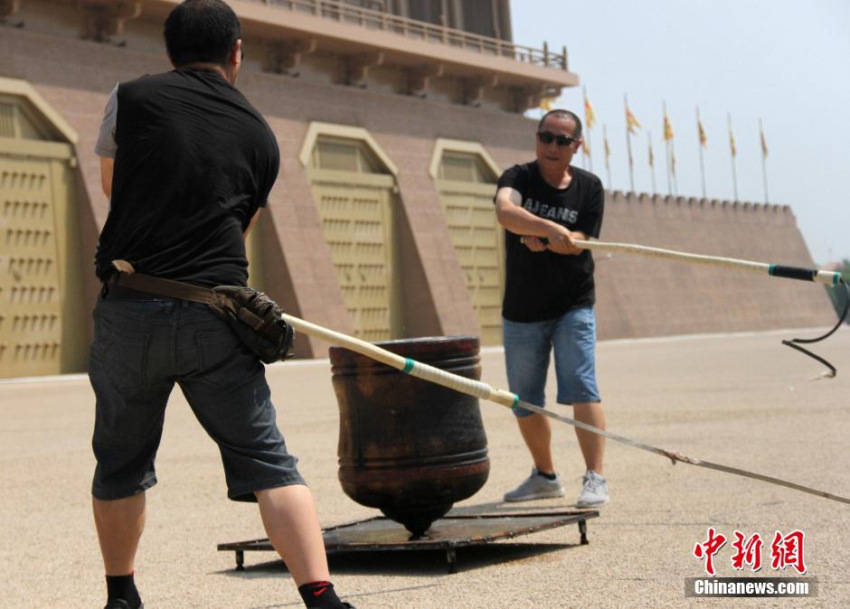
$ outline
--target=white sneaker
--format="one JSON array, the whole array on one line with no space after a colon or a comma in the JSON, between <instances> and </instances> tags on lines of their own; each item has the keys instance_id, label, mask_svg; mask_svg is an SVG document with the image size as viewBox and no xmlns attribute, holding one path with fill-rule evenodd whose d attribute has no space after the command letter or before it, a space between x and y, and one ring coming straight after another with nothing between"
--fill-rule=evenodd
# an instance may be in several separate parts
<instances>
[{"instance_id":1,"label":"white sneaker","mask_svg":"<svg viewBox=\"0 0 850 609\"><path fill-rule=\"evenodd\" d=\"M583 487L576 504L576 507L583 508L596 507L607 503L609 499L608 486L605 479L592 470L588 470L583 478Z\"/></svg>"},{"instance_id":2,"label":"white sneaker","mask_svg":"<svg viewBox=\"0 0 850 609\"><path fill-rule=\"evenodd\" d=\"M559 475L555 474L555 479L551 480L542 475L536 467L532 469L531 475L516 488L504 495L504 501L509 502L519 502L540 499L561 497L565 495L565 491Z\"/></svg>"}]
</instances>

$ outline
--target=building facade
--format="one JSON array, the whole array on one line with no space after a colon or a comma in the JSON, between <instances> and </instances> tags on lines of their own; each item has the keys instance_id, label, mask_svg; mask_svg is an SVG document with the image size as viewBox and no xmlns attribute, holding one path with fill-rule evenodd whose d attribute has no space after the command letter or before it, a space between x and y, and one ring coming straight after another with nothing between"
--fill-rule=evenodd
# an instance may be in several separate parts
<instances>
[{"instance_id":1,"label":"building facade","mask_svg":"<svg viewBox=\"0 0 850 609\"><path fill-rule=\"evenodd\" d=\"M370 341L429 335L476 334L489 346L501 343L502 235L491 206L496 180L503 169L534 157L533 122L522 113L579 81L569 69L566 49L528 48L511 43L509 0L231 0L243 24L246 58L238 86L268 120L281 145L281 176L249 245L252 285L268 292L291 314ZM169 69L162 41L162 22L177 0L2 0L0 12L0 203L3 235L0 248L0 377L85 370L90 333L89 312L99 290L90 261L109 205L100 188L99 160L92 151L107 96L117 82ZM600 336L606 338L826 325L832 315L826 295L819 291L701 271L673 263L598 256ZM790 208L607 192L603 238L719 255L811 266L811 259ZM327 344L300 336L295 350L299 357L325 357Z\"/></svg>"}]
</instances>

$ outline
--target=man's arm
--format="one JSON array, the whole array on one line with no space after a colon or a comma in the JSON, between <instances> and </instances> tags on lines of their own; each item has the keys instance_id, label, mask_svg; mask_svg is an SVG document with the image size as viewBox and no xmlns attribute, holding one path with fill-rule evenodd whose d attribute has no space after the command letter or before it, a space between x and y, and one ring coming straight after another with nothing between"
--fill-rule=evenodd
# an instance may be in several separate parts
<instances>
[{"instance_id":1,"label":"man's arm","mask_svg":"<svg viewBox=\"0 0 850 609\"><path fill-rule=\"evenodd\" d=\"M114 158L100 156L101 182L103 191L108 198L110 198L112 193L112 184L114 165Z\"/></svg>"},{"instance_id":2,"label":"man's arm","mask_svg":"<svg viewBox=\"0 0 850 609\"><path fill-rule=\"evenodd\" d=\"M262 208L257 208L256 212L255 212L250 221L248 226L245 230L243 234L243 238L247 238L248 234L256 224L260 216Z\"/></svg>"},{"instance_id":3,"label":"man's arm","mask_svg":"<svg viewBox=\"0 0 850 609\"><path fill-rule=\"evenodd\" d=\"M503 187L498 189L495 200L497 218L500 224L507 230L518 235L542 238L548 239L548 249L558 254L577 254L583 251L574 245L574 240L579 234L573 233L561 225L533 214L522 207L522 195L516 190L509 187Z\"/></svg>"},{"instance_id":4,"label":"man's arm","mask_svg":"<svg viewBox=\"0 0 850 609\"><path fill-rule=\"evenodd\" d=\"M95 146L95 152L100 157L101 183L103 191L107 197L111 198L114 166L114 160L117 149L117 144L115 140L115 134L118 104L117 98L118 92L118 85L116 85L108 98Z\"/></svg>"}]
</instances>

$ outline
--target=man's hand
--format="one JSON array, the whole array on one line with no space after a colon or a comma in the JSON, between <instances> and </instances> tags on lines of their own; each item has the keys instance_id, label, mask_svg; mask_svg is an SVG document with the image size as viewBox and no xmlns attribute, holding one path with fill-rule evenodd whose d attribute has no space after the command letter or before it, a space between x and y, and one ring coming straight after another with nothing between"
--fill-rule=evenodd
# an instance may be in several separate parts
<instances>
[{"instance_id":1,"label":"man's hand","mask_svg":"<svg viewBox=\"0 0 850 609\"><path fill-rule=\"evenodd\" d=\"M538 217L522 207L522 195L511 187L503 187L498 189L495 199L497 218L501 226L515 234L521 235L521 242L527 246L530 251L537 252L547 249L562 255L578 255L583 251L575 245L575 241L587 239L582 233L578 232L573 233L563 226L549 220Z\"/></svg>"},{"instance_id":2,"label":"man's hand","mask_svg":"<svg viewBox=\"0 0 850 609\"><path fill-rule=\"evenodd\" d=\"M522 236L520 240L530 251L535 252L541 252L547 250L547 245L544 241L539 238L535 236Z\"/></svg>"},{"instance_id":3,"label":"man's hand","mask_svg":"<svg viewBox=\"0 0 850 609\"><path fill-rule=\"evenodd\" d=\"M554 223L550 223L547 232L549 233L546 238L548 242L547 248L556 253L564 255L578 255L582 250L575 245L575 238L572 232L560 225Z\"/></svg>"}]
</instances>

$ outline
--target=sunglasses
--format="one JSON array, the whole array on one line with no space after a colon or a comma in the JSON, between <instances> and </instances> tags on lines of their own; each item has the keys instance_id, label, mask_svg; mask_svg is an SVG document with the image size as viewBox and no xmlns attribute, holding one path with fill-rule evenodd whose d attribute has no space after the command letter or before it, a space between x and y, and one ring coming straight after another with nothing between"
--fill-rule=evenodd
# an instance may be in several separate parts
<instances>
[{"instance_id":1,"label":"sunglasses","mask_svg":"<svg viewBox=\"0 0 850 609\"><path fill-rule=\"evenodd\" d=\"M551 144L554 140L559 147L563 147L568 146L577 141L577 138L561 135L557 135L550 131L537 131L537 137L539 142L545 145Z\"/></svg>"}]
</instances>

